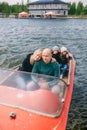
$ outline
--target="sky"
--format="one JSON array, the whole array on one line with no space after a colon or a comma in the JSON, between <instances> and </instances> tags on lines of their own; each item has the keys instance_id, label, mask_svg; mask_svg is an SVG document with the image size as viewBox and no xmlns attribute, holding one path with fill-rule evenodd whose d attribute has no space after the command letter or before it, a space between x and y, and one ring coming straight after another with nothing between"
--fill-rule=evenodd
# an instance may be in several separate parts
<instances>
[{"instance_id":1,"label":"sky","mask_svg":"<svg viewBox=\"0 0 87 130\"><path fill-rule=\"evenodd\" d=\"M27 0L0 0L0 2L7 2L9 4L13 4L22 3L22 1L25 5L27 2ZM87 0L62 0L60 1L69 2L74 2L78 3L78 1L83 1L81 2L85 5L87 5ZM28 1L32 1L32 2L37 0L30 0Z\"/></svg>"}]
</instances>

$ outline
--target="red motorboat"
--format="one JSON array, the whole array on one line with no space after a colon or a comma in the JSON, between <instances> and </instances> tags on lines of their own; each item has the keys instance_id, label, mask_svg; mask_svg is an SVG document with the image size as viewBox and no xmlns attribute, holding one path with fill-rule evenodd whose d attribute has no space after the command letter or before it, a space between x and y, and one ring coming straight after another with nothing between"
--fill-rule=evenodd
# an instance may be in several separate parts
<instances>
[{"instance_id":1,"label":"red motorboat","mask_svg":"<svg viewBox=\"0 0 87 130\"><path fill-rule=\"evenodd\" d=\"M0 72L0 130L66 130L66 128L68 116L69 109L72 96L73 88L74 77L75 65L75 61L72 55L72 60L70 60L69 67L69 71L68 69L67 75L63 80L55 78L55 77L34 74L20 71L13 70L9 70L1 69ZM57 86L58 90L59 90L58 93L54 93L51 89L55 86ZM34 82L32 77L38 79L36 83L32 84ZM42 84L40 87L37 82L41 82ZM50 88L50 90L47 86L45 86L49 84Z\"/></svg>"}]
</instances>

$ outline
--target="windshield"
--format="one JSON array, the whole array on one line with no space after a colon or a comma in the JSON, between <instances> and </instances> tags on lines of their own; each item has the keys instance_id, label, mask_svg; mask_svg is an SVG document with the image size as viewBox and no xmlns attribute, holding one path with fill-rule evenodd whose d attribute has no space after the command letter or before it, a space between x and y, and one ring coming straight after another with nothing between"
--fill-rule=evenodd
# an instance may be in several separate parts
<instances>
[{"instance_id":1,"label":"windshield","mask_svg":"<svg viewBox=\"0 0 87 130\"><path fill-rule=\"evenodd\" d=\"M61 112L63 104L62 99L66 98L65 97L66 92L67 88L65 82L61 80L57 79L59 78L49 76L36 74L28 73L20 71L2 70L0 70L0 104L6 105L14 107L16 107L16 106L22 109L36 113L53 117L59 116Z\"/></svg>"}]
</instances>

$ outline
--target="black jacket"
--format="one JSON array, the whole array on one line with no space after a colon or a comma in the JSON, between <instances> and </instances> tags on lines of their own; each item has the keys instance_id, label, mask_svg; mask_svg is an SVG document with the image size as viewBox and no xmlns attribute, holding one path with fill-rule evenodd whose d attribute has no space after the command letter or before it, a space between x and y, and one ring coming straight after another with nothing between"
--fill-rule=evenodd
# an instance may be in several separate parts
<instances>
[{"instance_id":1,"label":"black jacket","mask_svg":"<svg viewBox=\"0 0 87 130\"><path fill-rule=\"evenodd\" d=\"M53 54L53 56L52 57L56 59L56 61L60 64L61 59L60 58L60 52L56 53L58 54Z\"/></svg>"},{"instance_id":2,"label":"black jacket","mask_svg":"<svg viewBox=\"0 0 87 130\"><path fill-rule=\"evenodd\" d=\"M26 58L24 60L22 64L22 71L31 72L33 67L34 66L30 64L30 58L32 54L28 54Z\"/></svg>"}]
</instances>

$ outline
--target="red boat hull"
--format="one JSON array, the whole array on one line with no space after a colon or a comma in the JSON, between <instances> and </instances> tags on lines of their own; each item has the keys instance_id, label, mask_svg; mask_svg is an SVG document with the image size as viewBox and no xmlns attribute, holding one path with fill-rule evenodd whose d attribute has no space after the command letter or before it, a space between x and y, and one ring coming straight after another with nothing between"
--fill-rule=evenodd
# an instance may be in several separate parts
<instances>
[{"instance_id":1,"label":"red boat hull","mask_svg":"<svg viewBox=\"0 0 87 130\"><path fill-rule=\"evenodd\" d=\"M73 87L74 77L74 73L75 67L74 60L72 60L72 68L70 76L70 85L68 85L68 90L66 96L66 97L62 111L60 116L55 118L48 117L43 115L41 115L37 113L30 112L25 110L23 110L19 108L10 106L6 104L1 104L0 102L0 130L66 130L66 128L68 116L69 109L72 96ZM12 94L13 96L10 97L13 98L13 99L11 99L12 101L15 100L15 103L16 101L16 100L15 98L14 100L14 92L11 92L11 96ZM11 113L15 114L15 116L11 117ZM2 85L0 88L0 92L2 89ZM6 96L9 92L5 91L7 92ZM5 94L5 93L6 92L2 93ZM54 97L55 99L57 98L55 97ZM47 102L48 103L49 99ZM56 105L55 108L56 110ZM50 106L51 108L51 105Z\"/></svg>"}]
</instances>

